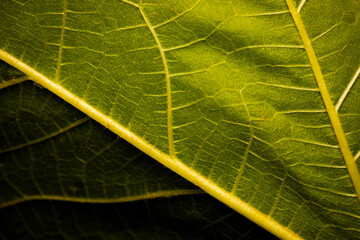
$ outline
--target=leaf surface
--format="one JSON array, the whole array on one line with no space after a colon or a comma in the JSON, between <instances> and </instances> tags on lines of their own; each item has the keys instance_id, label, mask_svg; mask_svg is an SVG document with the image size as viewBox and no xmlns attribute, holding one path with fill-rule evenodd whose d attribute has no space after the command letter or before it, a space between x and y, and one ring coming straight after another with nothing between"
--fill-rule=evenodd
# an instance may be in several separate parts
<instances>
[{"instance_id":1,"label":"leaf surface","mask_svg":"<svg viewBox=\"0 0 360 240\"><path fill-rule=\"evenodd\" d=\"M97 204L50 201L34 201L26 202L3 209L0 215L0 222L3 228L0 234L0 239L111 239L185 239L247 239L252 240L265 238L270 240L276 238L272 235L211 197L207 195L196 195L192 196L179 196L172 198L112 204Z\"/></svg>"},{"instance_id":2,"label":"leaf surface","mask_svg":"<svg viewBox=\"0 0 360 240\"><path fill-rule=\"evenodd\" d=\"M0 92L0 101L2 105L0 111L1 146L0 211L1 239L30 239L67 237L72 239L83 238L107 239L112 237L129 239L133 237L161 239L258 239L264 237L271 239L276 238L255 224L208 196L199 197L195 195L205 193L151 159L132 146L46 90L30 82L18 83L27 79L22 73L1 62L0 67L0 75L3 88ZM141 201L129 204L118 202L131 202L146 199L164 197L158 201ZM193 196L173 199L168 201L163 198L189 194ZM61 201L44 201L49 199Z\"/></svg>"},{"instance_id":3,"label":"leaf surface","mask_svg":"<svg viewBox=\"0 0 360 240\"><path fill-rule=\"evenodd\" d=\"M32 78L163 164L281 238L333 239L358 238L360 229L360 207L357 194L359 171L355 161L359 155L359 116L358 97L360 88L357 82L359 71L360 4L357 0L296 1L198 1L107 1L103 3L54 2L47 5L5 1L0 5L5 17L0 33L1 58L23 71Z\"/></svg>"},{"instance_id":4,"label":"leaf surface","mask_svg":"<svg viewBox=\"0 0 360 240\"><path fill-rule=\"evenodd\" d=\"M0 110L0 140L1 175L0 180L0 207L8 206L22 201L38 199L52 199L68 201L91 202L98 202L102 203L134 201L135 200L189 194L198 194L203 192L174 173L170 171L106 129L53 94L31 82L26 82L0 90L0 100L2 104ZM20 74L2 63L0 66L5 66L2 76L7 76L8 73L15 74L17 78L24 79ZM9 82L16 82L14 78L10 78Z\"/></svg>"}]
</instances>

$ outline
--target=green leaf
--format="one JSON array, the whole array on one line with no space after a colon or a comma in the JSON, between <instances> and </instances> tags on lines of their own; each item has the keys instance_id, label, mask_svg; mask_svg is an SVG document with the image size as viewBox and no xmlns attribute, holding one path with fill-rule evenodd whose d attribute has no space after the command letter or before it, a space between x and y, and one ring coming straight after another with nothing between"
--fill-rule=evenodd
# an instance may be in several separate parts
<instances>
[{"instance_id":1,"label":"green leaf","mask_svg":"<svg viewBox=\"0 0 360 240\"><path fill-rule=\"evenodd\" d=\"M17 69L10 66L2 61L0 61L0 90L10 86L14 85L18 83L29 80L29 78L23 73Z\"/></svg>"},{"instance_id":2,"label":"green leaf","mask_svg":"<svg viewBox=\"0 0 360 240\"><path fill-rule=\"evenodd\" d=\"M53 94L29 82L20 84L0 90L0 100L2 104L0 110L0 126L1 130L0 139L1 176L0 181L0 207L11 205L21 201L37 199L55 199L67 201L94 202L121 202L165 196L204 193L193 185L172 172L166 169L138 150L77 110L73 108ZM17 79L9 79L10 83ZM7 64L0 64L1 68Z\"/></svg>"},{"instance_id":3,"label":"green leaf","mask_svg":"<svg viewBox=\"0 0 360 240\"><path fill-rule=\"evenodd\" d=\"M269 1L211 1L207 0L165 1L112 1L88 3L72 1L59 2L54 0L46 5L39 3L1 1L0 6L4 20L0 30L0 58L21 70L33 80L56 94L169 168L202 188L210 194L281 238L334 239L358 239L360 230L360 208L359 201L360 177L357 162L360 148L359 137L360 109L357 104L360 88L358 82L360 55L359 41L360 29L360 2L355 0L296 1L289 0Z\"/></svg>"},{"instance_id":4,"label":"green leaf","mask_svg":"<svg viewBox=\"0 0 360 240\"><path fill-rule=\"evenodd\" d=\"M0 224L4 230L0 235L1 239L26 239L55 238L63 236L70 238L110 238L115 235L117 239L133 236L140 238L169 239L177 238L196 239L258 239L266 235L268 240L274 237L232 210L207 196L199 197L195 195L203 192L148 157L89 118L46 90L29 82L19 84L19 79L28 79L21 73L0 61L0 74L3 85L8 87L0 91L0 101L2 105L0 111L0 124L2 131L0 146L1 170L0 189ZM192 194L191 198L182 197L168 201L151 201L122 204L118 203L160 197L167 197ZM68 202L36 201L40 199L54 199ZM80 161L87 167L77 169L76 161ZM91 205L86 203L109 203ZM83 202L84 205L70 202ZM33 200L24 204L19 202ZM9 87L12 83L17 85Z\"/></svg>"}]
</instances>

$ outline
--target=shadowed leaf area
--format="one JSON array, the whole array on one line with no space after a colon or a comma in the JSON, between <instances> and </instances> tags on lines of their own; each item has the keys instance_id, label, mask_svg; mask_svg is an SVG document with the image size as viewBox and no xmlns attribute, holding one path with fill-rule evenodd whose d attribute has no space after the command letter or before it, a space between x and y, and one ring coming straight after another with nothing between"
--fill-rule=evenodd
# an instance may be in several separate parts
<instances>
[{"instance_id":1,"label":"shadowed leaf area","mask_svg":"<svg viewBox=\"0 0 360 240\"><path fill-rule=\"evenodd\" d=\"M99 202L124 201L130 201L137 197L142 198L171 195L176 195L195 192L201 192L192 184L168 170L129 144L83 114L53 94L29 81L0 90L0 100L2 104L0 110L1 117L0 121L2 132L0 144L1 164L0 201L1 205L6 205L31 198L51 198L84 201L88 199Z\"/></svg>"},{"instance_id":2,"label":"shadowed leaf area","mask_svg":"<svg viewBox=\"0 0 360 240\"><path fill-rule=\"evenodd\" d=\"M206 195L192 184L167 169L80 112L50 92L28 81L0 90L0 124L2 131L0 144L1 148L0 202L3 209L0 210L1 239L223 239L261 239L264 235L269 239L276 239L275 237L219 202ZM21 77L22 73L1 62L1 79L5 82ZM192 196L167 197L186 194L197 194ZM163 198L150 200L142 200L156 197ZM55 199L64 201L49 201L45 199ZM86 202L99 202L102 204L91 204Z\"/></svg>"},{"instance_id":3,"label":"shadowed leaf area","mask_svg":"<svg viewBox=\"0 0 360 240\"><path fill-rule=\"evenodd\" d=\"M126 239L130 240L137 239L167 239L171 240L180 239L278 239L253 223L217 201L206 195L198 195L196 196L180 196L167 199L159 199L113 204L99 204L77 203L50 201L34 201L22 203L1 210L0 221L2 228L0 235L1 239Z\"/></svg>"}]
</instances>

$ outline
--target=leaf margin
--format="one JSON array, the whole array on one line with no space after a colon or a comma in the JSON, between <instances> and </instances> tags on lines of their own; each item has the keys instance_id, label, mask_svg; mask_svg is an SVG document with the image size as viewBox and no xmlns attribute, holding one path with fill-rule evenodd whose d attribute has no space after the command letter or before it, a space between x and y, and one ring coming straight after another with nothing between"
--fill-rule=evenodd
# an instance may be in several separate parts
<instances>
[{"instance_id":1,"label":"leaf margin","mask_svg":"<svg viewBox=\"0 0 360 240\"><path fill-rule=\"evenodd\" d=\"M74 95L70 92L54 82L25 63L6 52L0 49L0 59L23 72L32 80L43 87L47 89L107 128L146 154L155 159L163 165L199 187L212 196L268 231L281 239L291 239L298 240L303 239L292 231L237 197L221 188L211 181L189 167L173 156L168 155L155 148L145 140L137 136L128 129L104 114L100 112L80 98Z\"/></svg>"}]
</instances>

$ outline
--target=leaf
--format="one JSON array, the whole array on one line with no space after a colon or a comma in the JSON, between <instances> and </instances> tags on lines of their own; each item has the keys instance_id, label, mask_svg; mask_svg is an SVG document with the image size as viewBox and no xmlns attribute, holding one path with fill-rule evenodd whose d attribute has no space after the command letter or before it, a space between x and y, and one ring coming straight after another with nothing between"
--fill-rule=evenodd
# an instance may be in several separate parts
<instances>
[{"instance_id":1,"label":"leaf","mask_svg":"<svg viewBox=\"0 0 360 240\"><path fill-rule=\"evenodd\" d=\"M158 200L140 201L115 204L100 204L76 203L52 201L41 201L27 202L12 206L3 210L0 216L0 222L4 229L1 233L2 239L61 239L65 238L76 239L251 239L274 239L274 237L264 230L256 227L256 225L207 195L184 196Z\"/></svg>"},{"instance_id":2,"label":"leaf","mask_svg":"<svg viewBox=\"0 0 360 240\"><path fill-rule=\"evenodd\" d=\"M102 127L46 90L29 82L19 83L19 79L25 81L27 77L0 61L0 74L4 89L0 91L1 113L0 124L2 132L0 139L1 152L0 203L0 224L4 230L0 235L3 239L28 239L51 238L66 236L70 238L105 238L113 236L120 238L135 236L140 238L169 239L177 238L222 239L258 239L266 236L268 240L275 238L232 210L207 196L195 197L202 191L151 159L126 142ZM167 197L192 194L191 198L178 198L167 201L163 199L156 201L139 201L129 204L118 203L161 197ZM78 160L87 168L76 168ZM46 199L60 200L66 202L44 201ZM109 203L107 204L89 204L87 203Z\"/></svg>"},{"instance_id":3,"label":"leaf","mask_svg":"<svg viewBox=\"0 0 360 240\"><path fill-rule=\"evenodd\" d=\"M27 82L0 90L0 100L1 104L0 113L1 138L0 145L1 170L0 185L0 207L8 206L25 200L42 199L53 199L69 201L92 202L121 202L152 198L162 196L170 196L203 193L193 185L162 166L135 148L80 112L70 106L56 96L29 82ZM7 64L0 64L1 68Z\"/></svg>"},{"instance_id":4,"label":"leaf","mask_svg":"<svg viewBox=\"0 0 360 240\"><path fill-rule=\"evenodd\" d=\"M297 1L246 1L231 2L223 1L126 1L100 3L54 2L45 6L41 4L3 1L0 5L4 16L4 23L0 29L0 58L18 68L39 84L47 88L160 162L255 222L281 238L334 239L358 239L360 228L360 208L356 189L360 188L358 167L355 161L359 155L359 109L357 102L359 87L357 83L359 72L359 2L355 0Z\"/></svg>"}]
</instances>

